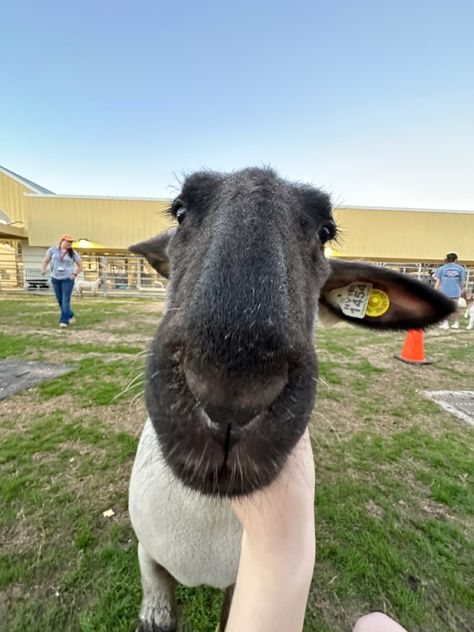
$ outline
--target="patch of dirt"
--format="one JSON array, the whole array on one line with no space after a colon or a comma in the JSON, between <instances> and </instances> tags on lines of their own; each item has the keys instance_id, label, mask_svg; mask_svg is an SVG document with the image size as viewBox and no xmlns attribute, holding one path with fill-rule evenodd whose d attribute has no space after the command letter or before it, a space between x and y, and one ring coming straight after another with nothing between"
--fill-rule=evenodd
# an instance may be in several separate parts
<instances>
[{"instance_id":1,"label":"patch of dirt","mask_svg":"<svg viewBox=\"0 0 474 632\"><path fill-rule=\"evenodd\" d=\"M437 327L433 327L427 332L429 336L437 339L438 340L440 339L448 341L453 341L453 337L456 335L457 341L462 340L467 340L469 336L473 334L470 331L465 329L465 323L463 326L462 322L460 329L455 330L451 329L447 330L443 330Z\"/></svg>"},{"instance_id":2,"label":"patch of dirt","mask_svg":"<svg viewBox=\"0 0 474 632\"><path fill-rule=\"evenodd\" d=\"M73 397L68 394L60 395L50 399L46 400L41 399L37 393L33 391L28 391L0 402L0 422L5 421L9 423L3 425L2 430L2 438L25 431L31 426L32 419L36 422L39 418L46 417L55 412L60 412L70 414L74 409L75 405Z\"/></svg>"},{"instance_id":3,"label":"patch of dirt","mask_svg":"<svg viewBox=\"0 0 474 632\"><path fill-rule=\"evenodd\" d=\"M106 328L102 325L96 326L101 329L112 330L129 329L134 327L134 324L131 320L121 321L112 321L106 324ZM139 318L139 325L148 325L157 327L160 321L159 318L157 318L139 315L137 318Z\"/></svg>"},{"instance_id":4,"label":"patch of dirt","mask_svg":"<svg viewBox=\"0 0 474 632\"><path fill-rule=\"evenodd\" d=\"M84 359L95 357L103 361L108 362L119 360L125 360L134 361L137 357L146 356L147 353L146 348L144 350L133 354L127 353L116 353L88 352L82 353L68 352L67 358L70 363L79 365L79 362ZM64 351L50 350L44 350L42 353L42 359L46 362L55 362L59 363L63 361L65 356Z\"/></svg>"},{"instance_id":5,"label":"patch of dirt","mask_svg":"<svg viewBox=\"0 0 474 632\"><path fill-rule=\"evenodd\" d=\"M109 326L103 329L75 329L72 325L67 329L52 329L22 328L21 333L22 336L29 336L58 341L66 341L75 344L94 344L109 345L128 344L133 345L138 343L142 344L150 340L153 334L143 333L134 334L130 333L114 333L108 330L114 328ZM2 333L14 336L18 335L18 327L4 327L2 329ZM129 329L133 326L128 322L120 323L122 328L128 327Z\"/></svg>"},{"instance_id":6,"label":"patch of dirt","mask_svg":"<svg viewBox=\"0 0 474 632\"><path fill-rule=\"evenodd\" d=\"M365 506L369 515L381 521L382 521L385 514L385 511L379 506L371 499L365 504Z\"/></svg>"},{"instance_id":7,"label":"patch of dirt","mask_svg":"<svg viewBox=\"0 0 474 632\"><path fill-rule=\"evenodd\" d=\"M165 300L160 300L153 299L151 300L147 300L139 303L135 302L128 302L127 304L135 306L140 313L146 312L147 313L153 313L159 315L163 314L165 311Z\"/></svg>"},{"instance_id":8,"label":"patch of dirt","mask_svg":"<svg viewBox=\"0 0 474 632\"><path fill-rule=\"evenodd\" d=\"M44 535L30 523L30 516L26 517L22 508L16 516L15 521L9 529L0 532L0 550L7 552L13 551L20 553L31 549L38 546Z\"/></svg>"},{"instance_id":9,"label":"patch of dirt","mask_svg":"<svg viewBox=\"0 0 474 632\"><path fill-rule=\"evenodd\" d=\"M389 349L384 344L375 344L357 348L357 356L368 360L374 367L382 369L394 369L394 360L393 353L391 354Z\"/></svg>"},{"instance_id":10,"label":"patch of dirt","mask_svg":"<svg viewBox=\"0 0 474 632\"><path fill-rule=\"evenodd\" d=\"M146 409L143 395L141 394L137 400L125 404L121 403L114 405L100 407L100 411L97 407L94 412L94 417L99 418L104 423L114 428L113 429L125 432L135 437L139 437L141 433L146 420L148 416Z\"/></svg>"},{"instance_id":11,"label":"patch of dirt","mask_svg":"<svg viewBox=\"0 0 474 632\"><path fill-rule=\"evenodd\" d=\"M361 418L356 413L356 407L350 402L345 403L338 402L328 399L317 399L311 416L310 425L311 434L317 439L318 435L334 436L339 441L346 439L356 433L364 429L365 425Z\"/></svg>"},{"instance_id":12,"label":"patch of dirt","mask_svg":"<svg viewBox=\"0 0 474 632\"><path fill-rule=\"evenodd\" d=\"M346 596L342 601L338 596L338 575L336 574L329 581L329 585L325 586L319 586L316 580L309 595L307 607L308 613L320 611L326 624L332 629L342 632L350 632L358 618L363 614L370 611L370 604L365 604L351 600Z\"/></svg>"},{"instance_id":13,"label":"patch of dirt","mask_svg":"<svg viewBox=\"0 0 474 632\"><path fill-rule=\"evenodd\" d=\"M449 512L449 508L428 498L422 498L420 501L420 506L423 511L435 517L444 521L449 521L455 518Z\"/></svg>"},{"instance_id":14,"label":"patch of dirt","mask_svg":"<svg viewBox=\"0 0 474 632\"><path fill-rule=\"evenodd\" d=\"M146 334L116 334L105 331L101 331L96 329L86 330L74 330L72 327L60 333L67 336L68 343L79 344L123 345L137 345L142 346L150 341L151 336Z\"/></svg>"},{"instance_id":15,"label":"patch of dirt","mask_svg":"<svg viewBox=\"0 0 474 632\"><path fill-rule=\"evenodd\" d=\"M147 417L143 394L141 390L130 402L121 402L106 406L97 406L90 410L85 408L78 408L74 398L68 394L60 395L50 399L44 400L34 390L10 398L0 402L0 423L2 427L2 438L26 431L31 425L32 421L37 422L39 418L43 418L56 412L62 413L70 420L82 420L89 417L97 419L116 430L125 432L136 437L140 434Z\"/></svg>"},{"instance_id":16,"label":"patch of dirt","mask_svg":"<svg viewBox=\"0 0 474 632\"><path fill-rule=\"evenodd\" d=\"M57 327L53 329L49 328L35 328L21 327L21 331L20 333L18 327L8 326L2 326L1 332L8 335L15 336L21 335L22 336L36 336L44 338L60 338L64 332Z\"/></svg>"},{"instance_id":17,"label":"patch of dirt","mask_svg":"<svg viewBox=\"0 0 474 632\"><path fill-rule=\"evenodd\" d=\"M0 617L3 622L6 618L8 610L12 603L18 603L19 600L25 597L25 590L22 584L16 583L12 583L4 589L0 591Z\"/></svg>"}]
</instances>

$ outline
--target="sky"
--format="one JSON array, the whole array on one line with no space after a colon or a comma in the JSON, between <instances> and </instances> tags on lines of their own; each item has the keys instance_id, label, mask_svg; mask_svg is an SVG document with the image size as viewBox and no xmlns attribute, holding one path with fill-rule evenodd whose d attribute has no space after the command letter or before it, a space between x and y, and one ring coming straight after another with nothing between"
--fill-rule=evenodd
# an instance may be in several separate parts
<instances>
[{"instance_id":1,"label":"sky","mask_svg":"<svg viewBox=\"0 0 474 632\"><path fill-rule=\"evenodd\" d=\"M311 183L330 193L335 204L463 210L474 210L474 3L470 0L165 0L60 0L1 0L0 11L1 96L0 101L0 164L58 193L173 198L184 176L199 168L228 171L250 166L272 166L285 178Z\"/></svg>"}]
</instances>

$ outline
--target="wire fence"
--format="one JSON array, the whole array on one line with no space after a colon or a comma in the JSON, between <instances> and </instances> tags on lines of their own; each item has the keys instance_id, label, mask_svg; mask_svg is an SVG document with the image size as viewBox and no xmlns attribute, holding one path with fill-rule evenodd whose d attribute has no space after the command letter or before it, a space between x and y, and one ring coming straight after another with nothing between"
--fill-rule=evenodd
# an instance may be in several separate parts
<instances>
[{"instance_id":1,"label":"wire fence","mask_svg":"<svg viewBox=\"0 0 474 632\"><path fill-rule=\"evenodd\" d=\"M158 275L143 257L133 256L125 254L114 255L82 254L81 258L83 266L83 271L77 280L75 291L84 295L105 296L132 296L165 297L168 280ZM52 291L49 277L41 274L41 265L43 257L41 254L24 256L13 249L0 249L0 292L15 291L46 293ZM434 286L434 272L440 263L409 262L370 262L408 275ZM468 292L474 293L474 265L466 266Z\"/></svg>"}]
</instances>

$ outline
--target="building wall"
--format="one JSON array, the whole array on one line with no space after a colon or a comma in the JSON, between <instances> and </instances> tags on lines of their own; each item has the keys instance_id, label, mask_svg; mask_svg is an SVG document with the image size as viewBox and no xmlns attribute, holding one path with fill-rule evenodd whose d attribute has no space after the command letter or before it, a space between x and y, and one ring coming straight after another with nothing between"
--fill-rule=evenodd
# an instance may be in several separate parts
<instances>
[{"instance_id":1,"label":"building wall","mask_svg":"<svg viewBox=\"0 0 474 632\"><path fill-rule=\"evenodd\" d=\"M46 253L46 248L42 247L33 247L29 246L27 240L21 240L21 247L22 259L24 267L30 269L34 269L39 272L41 265Z\"/></svg>"},{"instance_id":2,"label":"building wall","mask_svg":"<svg viewBox=\"0 0 474 632\"><path fill-rule=\"evenodd\" d=\"M336 255L351 258L365 258L375 260L382 260L442 261L448 252L457 252L461 262L474 262L474 213L451 213L447 212L346 208L335 208L335 215L340 231L340 243L334 245Z\"/></svg>"},{"instance_id":3,"label":"building wall","mask_svg":"<svg viewBox=\"0 0 474 632\"><path fill-rule=\"evenodd\" d=\"M171 218L164 212L171 202L164 200L112 198L33 195L25 195L29 245L45 247L57 243L62 233L70 233L76 239L86 239L94 243L95 247L104 250L125 250L132 244L151 237L172 225Z\"/></svg>"},{"instance_id":4,"label":"building wall","mask_svg":"<svg viewBox=\"0 0 474 632\"><path fill-rule=\"evenodd\" d=\"M456 213L428 211L351 208L335 208L335 215L340 231L340 240L334 247L335 254L342 257L392 261L442 261L449 250L457 252L462 262L474 262L474 213ZM57 242L62 233L69 232L77 239L84 238L94 243L97 248L103 250L126 250L129 245L148 238L172 225L172 221L164 211L169 204L169 200L161 200L60 196L51 196L28 194L25 198L29 245L46 247Z\"/></svg>"},{"instance_id":5,"label":"building wall","mask_svg":"<svg viewBox=\"0 0 474 632\"><path fill-rule=\"evenodd\" d=\"M23 194L32 191L0 171L0 207L9 217L12 222L21 222L26 225L25 210L25 199Z\"/></svg>"}]
</instances>

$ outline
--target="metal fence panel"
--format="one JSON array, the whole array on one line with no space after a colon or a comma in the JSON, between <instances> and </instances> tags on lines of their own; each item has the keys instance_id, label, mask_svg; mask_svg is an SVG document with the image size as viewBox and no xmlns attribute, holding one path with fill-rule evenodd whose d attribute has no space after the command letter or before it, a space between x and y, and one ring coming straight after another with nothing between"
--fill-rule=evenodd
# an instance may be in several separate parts
<instances>
[{"instance_id":1,"label":"metal fence panel","mask_svg":"<svg viewBox=\"0 0 474 632\"><path fill-rule=\"evenodd\" d=\"M0 291L20 289L24 288L24 277L23 264L21 260L18 256L13 246L12 247L7 241L0 249Z\"/></svg>"},{"instance_id":2,"label":"metal fence panel","mask_svg":"<svg viewBox=\"0 0 474 632\"><path fill-rule=\"evenodd\" d=\"M102 280L96 291L96 295L109 296L134 296L165 297L169 280L158 275L143 257L131 256L127 254L115 255L88 254L81 255L83 271L77 280L92 283ZM38 255L25 257L26 262L24 265L22 253L6 246L0 249L0 291L25 290L32 292L52 292L49 276L43 276L40 271L43 255ZM409 275L434 286L434 273L439 264L419 262L373 262L372 263ZM467 291L474 294L474 265L465 267L467 275ZM82 290L83 295L92 294L92 288L87 287Z\"/></svg>"}]
</instances>

